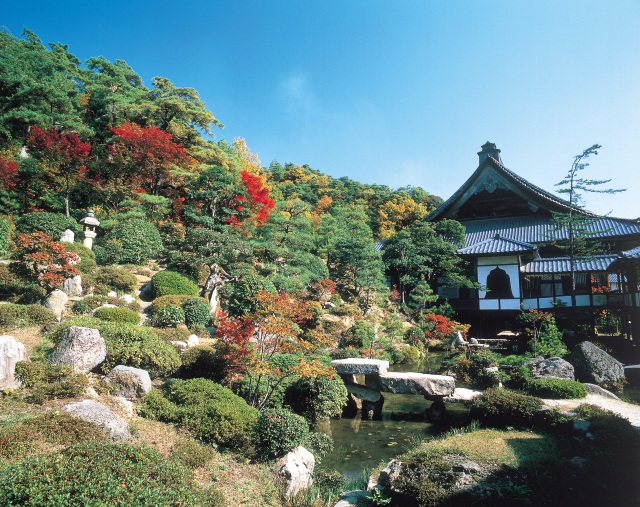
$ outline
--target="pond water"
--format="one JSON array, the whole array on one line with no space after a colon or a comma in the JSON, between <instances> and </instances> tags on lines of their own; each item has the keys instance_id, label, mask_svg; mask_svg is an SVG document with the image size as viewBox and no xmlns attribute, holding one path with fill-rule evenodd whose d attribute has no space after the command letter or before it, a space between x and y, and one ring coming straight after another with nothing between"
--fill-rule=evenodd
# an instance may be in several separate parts
<instances>
[{"instance_id":1,"label":"pond water","mask_svg":"<svg viewBox=\"0 0 640 507\"><path fill-rule=\"evenodd\" d=\"M372 469L415 447L420 440L427 440L437 435L445 428L441 425L425 422L423 416L432 403L416 395L401 395L384 393L383 420L362 420L359 413L354 419L345 418L329 420L317 429L333 437L335 450L323 460L323 466L338 471L352 481L361 478L363 471ZM442 354L431 353L425 362L418 364L391 365L389 371L412 371L437 374L442 360ZM460 426L464 424L468 410L463 404L447 404L447 424ZM633 383L625 386L623 397L640 403L640 384Z\"/></svg>"},{"instance_id":2,"label":"pond water","mask_svg":"<svg viewBox=\"0 0 640 507\"><path fill-rule=\"evenodd\" d=\"M324 466L339 471L349 479L359 479L364 469L371 469L414 447L419 441L432 437L442 431L443 426L425 422L424 416L431 403L421 396L384 393L383 419L375 421L360 418L360 413L354 419L344 418L331 420L317 429L332 436L335 446L334 451L322 461ZM441 355L431 353L424 363L409 365L391 365L389 371L412 371L437 374L441 361ZM448 421L462 421L468 410L461 404L447 404Z\"/></svg>"}]
</instances>

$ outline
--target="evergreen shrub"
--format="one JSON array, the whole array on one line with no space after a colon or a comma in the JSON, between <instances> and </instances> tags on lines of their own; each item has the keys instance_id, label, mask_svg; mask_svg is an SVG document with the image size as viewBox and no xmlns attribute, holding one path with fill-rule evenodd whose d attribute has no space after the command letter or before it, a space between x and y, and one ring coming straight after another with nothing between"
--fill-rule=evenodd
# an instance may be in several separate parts
<instances>
[{"instance_id":1,"label":"evergreen shrub","mask_svg":"<svg viewBox=\"0 0 640 507\"><path fill-rule=\"evenodd\" d=\"M9 304L0 305L0 328L9 329L17 327L19 328L37 325L44 325L52 323L57 320L56 314L51 310L43 306L35 304L24 305L20 304Z\"/></svg>"},{"instance_id":2,"label":"evergreen shrub","mask_svg":"<svg viewBox=\"0 0 640 507\"><path fill-rule=\"evenodd\" d=\"M180 371L180 377L184 379L199 378L205 378L217 381L221 381L224 374L223 361L219 354L213 347L206 345L198 345L187 350L182 357L182 365Z\"/></svg>"},{"instance_id":3,"label":"evergreen shrub","mask_svg":"<svg viewBox=\"0 0 640 507\"><path fill-rule=\"evenodd\" d=\"M304 417L313 425L321 420L340 415L343 407L347 400L347 391L343 381L337 374L332 377L325 377L309 378L301 377L297 379L286 388L283 401L284 405L290 407L293 412Z\"/></svg>"},{"instance_id":4,"label":"evergreen shrub","mask_svg":"<svg viewBox=\"0 0 640 507\"><path fill-rule=\"evenodd\" d=\"M0 258L5 258L9 256L9 247L10 229L10 225L7 219L3 218L0 218Z\"/></svg>"},{"instance_id":5,"label":"evergreen shrub","mask_svg":"<svg viewBox=\"0 0 640 507\"><path fill-rule=\"evenodd\" d=\"M307 421L302 417L286 409L267 409L260 412L255 428L256 448L256 452L259 458L264 459L273 459L284 455L296 447L305 443L309 435L309 427Z\"/></svg>"},{"instance_id":6,"label":"evergreen shrub","mask_svg":"<svg viewBox=\"0 0 640 507\"><path fill-rule=\"evenodd\" d=\"M178 410L177 406L162 395L161 392L156 389L152 389L144 398L138 406L138 415L146 418L169 423L176 422L178 418Z\"/></svg>"},{"instance_id":7,"label":"evergreen shrub","mask_svg":"<svg viewBox=\"0 0 640 507\"><path fill-rule=\"evenodd\" d=\"M137 286L137 280L134 275L124 268L117 266L104 266L97 270L93 277L94 283L105 286L110 290L127 293L134 291Z\"/></svg>"},{"instance_id":8,"label":"evergreen shrub","mask_svg":"<svg viewBox=\"0 0 640 507\"><path fill-rule=\"evenodd\" d=\"M222 505L222 497L216 489L206 491L195 484L190 470L176 460L168 459L154 449L126 444L120 444L104 441L96 441L79 444L41 458L27 460L0 468L0 496L7 505L18 505L28 507L52 507L76 505L87 507L101 507L107 505L115 507L150 507L154 506L213 507Z\"/></svg>"},{"instance_id":9,"label":"evergreen shrub","mask_svg":"<svg viewBox=\"0 0 640 507\"><path fill-rule=\"evenodd\" d=\"M26 233L43 232L58 242L65 229L70 229L76 234L82 233L82 229L79 223L73 218L60 213L40 212L32 212L21 215L16 222L16 228L17 232Z\"/></svg>"},{"instance_id":10,"label":"evergreen shrub","mask_svg":"<svg viewBox=\"0 0 640 507\"><path fill-rule=\"evenodd\" d=\"M18 361L15 368L15 376L29 392L26 400L32 403L41 404L48 400L60 398L73 398L82 395L88 386L88 380L85 375L73 373L72 366L47 363L40 363L25 361Z\"/></svg>"},{"instance_id":11,"label":"evergreen shrub","mask_svg":"<svg viewBox=\"0 0 640 507\"><path fill-rule=\"evenodd\" d=\"M542 402L537 398L505 389L489 390L473 400L470 405L470 417L488 426L501 427L513 426L518 427L529 427L540 421L542 406Z\"/></svg>"},{"instance_id":12,"label":"evergreen shrub","mask_svg":"<svg viewBox=\"0 0 640 507\"><path fill-rule=\"evenodd\" d=\"M165 270L157 273L152 277L151 282L152 291L155 298L168 295L176 295L197 296L199 289L197 284L180 273Z\"/></svg>"},{"instance_id":13,"label":"evergreen shrub","mask_svg":"<svg viewBox=\"0 0 640 507\"><path fill-rule=\"evenodd\" d=\"M185 315L183 311L180 307L170 305L161 309L153 315L152 320L153 327L174 327L185 322Z\"/></svg>"},{"instance_id":14,"label":"evergreen shrub","mask_svg":"<svg viewBox=\"0 0 640 507\"><path fill-rule=\"evenodd\" d=\"M114 240L119 243L118 247L114 251L118 250L116 262L121 263L143 264L159 255L163 247L161 237L157 227L147 221L139 219L130 219L116 223L114 228L110 231L106 237L106 241L103 247L107 249L109 240Z\"/></svg>"},{"instance_id":15,"label":"evergreen shrub","mask_svg":"<svg viewBox=\"0 0 640 507\"><path fill-rule=\"evenodd\" d=\"M165 296L161 296L154 299L149 307L149 312L151 316L155 315L159 311L164 308L168 306L173 306L182 307L182 305L186 300L190 299L190 296L182 295L167 295Z\"/></svg>"},{"instance_id":16,"label":"evergreen shrub","mask_svg":"<svg viewBox=\"0 0 640 507\"><path fill-rule=\"evenodd\" d=\"M198 298L189 298L182 303L182 308L184 312L185 322L188 327L201 326L207 326L210 321L210 309L209 304L206 299L197 297Z\"/></svg>"},{"instance_id":17,"label":"evergreen shrub","mask_svg":"<svg viewBox=\"0 0 640 507\"><path fill-rule=\"evenodd\" d=\"M528 385L527 391L532 395L542 398L559 399L572 399L583 398L587 396L587 391L585 386L581 383L575 380L558 378L539 378L531 381Z\"/></svg>"},{"instance_id":18,"label":"evergreen shrub","mask_svg":"<svg viewBox=\"0 0 640 507\"><path fill-rule=\"evenodd\" d=\"M125 323L130 323L136 325L140 323L140 315L134 311L124 307L117 307L113 308L107 307L102 307L95 310L93 314L94 317L104 321Z\"/></svg>"},{"instance_id":19,"label":"evergreen shrub","mask_svg":"<svg viewBox=\"0 0 640 507\"><path fill-rule=\"evenodd\" d=\"M208 443L213 443L239 450L246 449L251 442L253 431L258 415L258 411L229 389L210 380L199 378L187 380L173 380L168 387L168 397L178 408L178 418L179 424L187 428L194 437Z\"/></svg>"},{"instance_id":20,"label":"evergreen shrub","mask_svg":"<svg viewBox=\"0 0 640 507\"><path fill-rule=\"evenodd\" d=\"M97 266L94 252L80 243L72 243L64 242L63 244L68 251L77 253L80 258L80 262L76 265L83 275L88 275L93 273Z\"/></svg>"}]
</instances>

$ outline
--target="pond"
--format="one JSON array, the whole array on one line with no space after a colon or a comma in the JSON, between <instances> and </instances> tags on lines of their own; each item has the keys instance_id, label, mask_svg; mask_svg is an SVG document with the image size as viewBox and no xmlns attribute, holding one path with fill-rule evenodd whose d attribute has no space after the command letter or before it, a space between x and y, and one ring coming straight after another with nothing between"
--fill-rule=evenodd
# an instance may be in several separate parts
<instances>
[{"instance_id":1,"label":"pond","mask_svg":"<svg viewBox=\"0 0 640 507\"><path fill-rule=\"evenodd\" d=\"M335 449L323 462L323 466L338 471L351 480L360 479L364 470L373 469L414 447L419 441L434 437L444 429L442 425L424 422L424 414L431 404L420 396L384 393L385 400L382 420L362 420L359 413L354 419L345 418L334 419L325 423L316 429L331 435L334 441ZM443 357L443 353L431 353L425 362L417 364L390 365L389 371L412 371L437 374ZM468 410L463 404L447 404L448 423L460 426L464 424ZM623 397L640 403L640 384L633 383L625 386Z\"/></svg>"}]
</instances>

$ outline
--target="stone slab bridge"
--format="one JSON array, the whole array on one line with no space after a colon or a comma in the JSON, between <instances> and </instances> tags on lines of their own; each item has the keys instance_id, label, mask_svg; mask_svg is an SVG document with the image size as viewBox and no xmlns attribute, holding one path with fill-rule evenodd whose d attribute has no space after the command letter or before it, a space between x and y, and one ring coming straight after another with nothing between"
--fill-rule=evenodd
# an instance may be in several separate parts
<instances>
[{"instance_id":1,"label":"stone slab bridge","mask_svg":"<svg viewBox=\"0 0 640 507\"><path fill-rule=\"evenodd\" d=\"M343 417L354 417L360 408L363 416L372 419L381 419L384 400L381 392L421 395L427 400L433 402L428 411L430 417L436 419L444 414L445 406L444 401L462 401L467 398L466 389L461 391L456 397L455 379L450 376L428 374L412 372L388 372L389 362L385 360L380 360L359 358L333 360L332 365L344 382L349 394L348 401L343 411ZM355 375L364 375L364 385L358 383Z\"/></svg>"}]
</instances>

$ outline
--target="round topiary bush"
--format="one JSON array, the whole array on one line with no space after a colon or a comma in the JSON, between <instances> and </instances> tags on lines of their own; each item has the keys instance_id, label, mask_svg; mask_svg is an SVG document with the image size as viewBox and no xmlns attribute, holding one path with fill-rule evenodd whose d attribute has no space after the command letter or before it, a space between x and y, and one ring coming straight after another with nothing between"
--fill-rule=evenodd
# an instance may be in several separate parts
<instances>
[{"instance_id":1,"label":"round topiary bush","mask_svg":"<svg viewBox=\"0 0 640 507\"><path fill-rule=\"evenodd\" d=\"M59 240L65 230L70 229L76 234L83 232L80 224L73 218L60 213L40 212L25 213L17 219L16 226L16 231L24 233L43 232L57 241Z\"/></svg>"},{"instance_id":2,"label":"round topiary bush","mask_svg":"<svg viewBox=\"0 0 640 507\"><path fill-rule=\"evenodd\" d=\"M68 251L77 253L80 258L80 262L76 265L83 275L93 273L97 266L94 252L80 243L73 243L63 242L63 244Z\"/></svg>"},{"instance_id":3,"label":"round topiary bush","mask_svg":"<svg viewBox=\"0 0 640 507\"><path fill-rule=\"evenodd\" d=\"M109 232L106 238L105 245L111 240L119 241L121 249L118 254L117 262L122 263L143 264L159 255L163 247L161 237L157 228L152 224L144 220L138 219L129 219L125 221L118 222L114 228Z\"/></svg>"},{"instance_id":4,"label":"round topiary bush","mask_svg":"<svg viewBox=\"0 0 640 507\"><path fill-rule=\"evenodd\" d=\"M154 327L174 327L185 322L185 315L183 311L180 307L170 305L161 309L153 315L151 322Z\"/></svg>"},{"instance_id":5,"label":"round topiary bush","mask_svg":"<svg viewBox=\"0 0 640 507\"><path fill-rule=\"evenodd\" d=\"M104 286L111 290L128 293L132 292L137 286L137 280L135 276L124 268L116 266L108 266L106 267L102 267L94 273L93 278L95 284L103 285Z\"/></svg>"},{"instance_id":6,"label":"round topiary bush","mask_svg":"<svg viewBox=\"0 0 640 507\"><path fill-rule=\"evenodd\" d=\"M124 307L117 307L113 308L107 307L97 308L93 313L94 317L104 321L136 324L140 324L140 315L134 311Z\"/></svg>"},{"instance_id":7,"label":"round topiary bush","mask_svg":"<svg viewBox=\"0 0 640 507\"><path fill-rule=\"evenodd\" d=\"M176 422L178 418L178 411L177 406L166 398L156 389L152 389L144 398L138 406L137 413L141 416L146 418L169 423Z\"/></svg>"},{"instance_id":8,"label":"round topiary bush","mask_svg":"<svg viewBox=\"0 0 640 507\"><path fill-rule=\"evenodd\" d=\"M530 394L541 398L560 399L575 399L587 397L587 389L583 384L575 380L559 378L538 378L529 382L527 390Z\"/></svg>"},{"instance_id":9,"label":"round topiary bush","mask_svg":"<svg viewBox=\"0 0 640 507\"><path fill-rule=\"evenodd\" d=\"M283 403L289 407L296 413L306 418L310 423L315 424L320 420L339 415L347 400L347 391L344 383L340 377L336 375L332 377L326 377L308 378L300 377L288 386L285 391Z\"/></svg>"},{"instance_id":10,"label":"round topiary bush","mask_svg":"<svg viewBox=\"0 0 640 507\"><path fill-rule=\"evenodd\" d=\"M208 325L210 321L210 309L209 304L206 299L197 297L199 298L189 298L182 303L182 308L184 312L185 322L188 327L197 326L203 327Z\"/></svg>"},{"instance_id":11,"label":"round topiary bush","mask_svg":"<svg viewBox=\"0 0 640 507\"><path fill-rule=\"evenodd\" d=\"M489 390L473 400L470 406L470 417L489 426L499 427L514 426L527 427L539 422L543 405L541 401L535 397L517 393L506 389Z\"/></svg>"},{"instance_id":12,"label":"round topiary bush","mask_svg":"<svg viewBox=\"0 0 640 507\"><path fill-rule=\"evenodd\" d=\"M180 377L184 379L199 378L205 378L220 382L224 376L223 360L218 353L213 347L206 345L198 345L187 350L182 357L182 366L180 370Z\"/></svg>"},{"instance_id":13,"label":"round topiary bush","mask_svg":"<svg viewBox=\"0 0 640 507\"><path fill-rule=\"evenodd\" d=\"M259 457L263 459L273 459L284 455L288 452L305 442L309 435L309 427L307 421L302 417L286 409L266 409L261 412L255 427L256 451Z\"/></svg>"},{"instance_id":14,"label":"round topiary bush","mask_svg":"<svg viewBox=\"0 0 640 507\"><path fill-rule=\"evenodd\" d=\"M197 284L180 273L165 270L157 273L151 278L151 287L155 298L168 295L176 295L197 296L199 289Z\"/></svg>"},{"instance_id":15,"label":"round topiary bush","mask_svg":"<svg viewBox=\"0 0 640 507\"><path fill-rule=\"evenodd\" d=\"M155 315L159 310L168 306L173 306L182 307L182 303L190 298L189 296L181 295L168 295L155 298L152 303L149 307L149 312L151 316Z\"/></svg>"},{"instance_id":16,"label":"round topiary bush","mask_svg":"<svg viewBox=\"0 0 640 507\"><path fill-rule=\"evenodd\" d=\"M18 505L28 507L51 507L68 505L130 507L172 506L213 507L221 505L221 495L215 490L205 491L194 483L191 470L175 460L170 460L152 448L98 441L79 444L42 457L3 467L0 471L0 498L4 499L7 505Z\"/></svg>"},{"instance_id":17,"label":"round topiary bush","mask_svg":"<svg viewBox=\"0 0 640 507\"><path fill-rule=\"evenodd\" d=\"M210 380L199 378L187 380L173 380L168 388L170 400L178 406L178 417L180 424L188 428L193 436L205 442L209 442L236 449L244 449L251 443L253 429L258 416L258 411L229 389Z\"/></svg>"}]
</instances>

